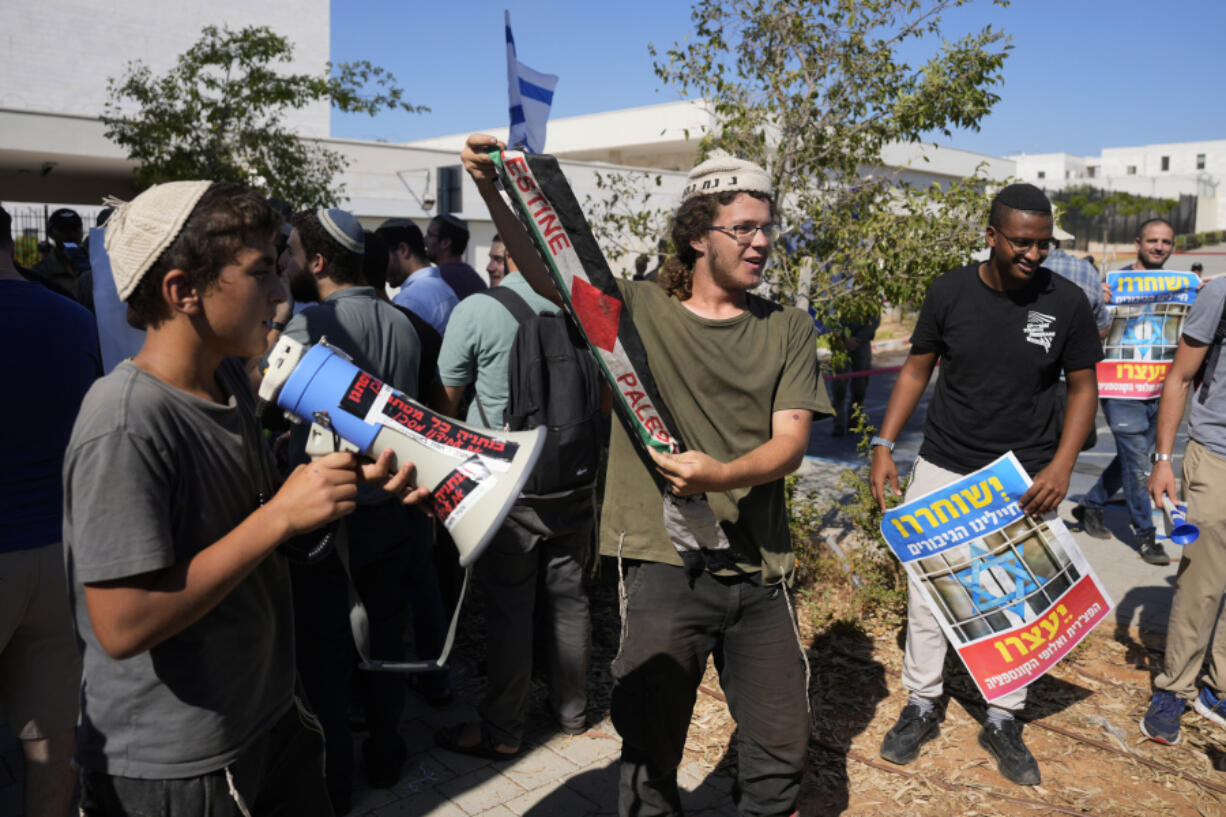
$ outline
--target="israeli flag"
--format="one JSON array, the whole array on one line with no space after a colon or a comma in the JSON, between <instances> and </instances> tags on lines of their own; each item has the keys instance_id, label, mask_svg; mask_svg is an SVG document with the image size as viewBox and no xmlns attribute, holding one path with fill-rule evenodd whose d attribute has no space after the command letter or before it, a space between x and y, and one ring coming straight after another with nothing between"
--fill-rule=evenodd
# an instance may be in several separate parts
<instances>
[{"instance_id":1,"label":"israeli flag","mask_svg":"<svg viewBox=\"0 0 1226 817\"><path fill-rule=\"evenodd\" d=\"M513 149L521 149L530 153L541 153L544 149L546 134L546 126L558 76L540 73L518 61L509 18L509 11L504 11L507 48L510 122L508 145Z\"/></svg>"}]
</instances>

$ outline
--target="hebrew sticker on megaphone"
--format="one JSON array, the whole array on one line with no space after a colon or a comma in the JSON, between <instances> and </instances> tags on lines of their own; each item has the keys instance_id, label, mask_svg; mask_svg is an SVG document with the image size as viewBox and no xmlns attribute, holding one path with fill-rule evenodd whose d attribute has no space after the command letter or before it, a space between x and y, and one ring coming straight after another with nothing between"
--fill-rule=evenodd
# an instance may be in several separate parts
<instances>
[{"instance_id":1,"label":"hebrew sticker on megaphone","mask_svg":"<svg viewBox=\"0 0 1226 817\"><path fill-rule=\"evenodd\" d=\"M326 338L309 347L283 335L268 357L268 365L260 389L260 399L280 406L292 420L313 422L312 438L331 435L339 447L342 439L364 456L375 458L386 448L393 449L398 462L411 461L416 466L419 484L429 487L435 512L454 539L463 566L476 559L498 529L534 467L544 441L544 428L515 432L483 430L443 417L354 365L342 351L326 343ZM319 445L312 445L309 453L318 454Z\"/></svg>"}]
</instances>

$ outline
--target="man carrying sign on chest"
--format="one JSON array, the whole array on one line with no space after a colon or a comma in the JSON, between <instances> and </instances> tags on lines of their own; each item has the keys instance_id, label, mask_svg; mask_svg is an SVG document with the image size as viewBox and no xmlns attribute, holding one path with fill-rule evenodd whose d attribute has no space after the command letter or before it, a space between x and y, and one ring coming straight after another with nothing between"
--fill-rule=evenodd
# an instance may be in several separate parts
<instances>
[{"instance_id":1,"label":"man carrying sign on chest","mask_svg":"<svg viewBox=\"0 0 1226 817\"><path fill-rule=\"evenodd\" d=\"M1025 183L1004 187L993 200L985 238L992 252L988 261L963 267L937 278L927 293L913 336L911 352L891 395L879 436L873 439L870 480L874 495L884 510L886 483L899 496L898 472L892 456L895 441L919 402L939 359L943 365L926 418L923 443L906 492L912 498L928 493L1013 451L1034 482L1019 501L1024 511L1037 517L1053 511L1066 494L1072 468L1093 421L1097 388L1094 367L1103 354L1087 298L1077 286L1041 265L1054 240L1050 202L1040 189ZM946 638L918 588L909 589L907 637L902 679L910 699L880 748L883 758L902 765L916 760L922 744L939 734ZM993 700L979 741L996 759L1002 775L1021 786L1040 783L1038 764L1024 744L1014 714L1024 708L1025 687ZM1062 430L1059 415L1059 378L1063 370L1068 386L1067 412Z\"/></svg>"}]
</instances>

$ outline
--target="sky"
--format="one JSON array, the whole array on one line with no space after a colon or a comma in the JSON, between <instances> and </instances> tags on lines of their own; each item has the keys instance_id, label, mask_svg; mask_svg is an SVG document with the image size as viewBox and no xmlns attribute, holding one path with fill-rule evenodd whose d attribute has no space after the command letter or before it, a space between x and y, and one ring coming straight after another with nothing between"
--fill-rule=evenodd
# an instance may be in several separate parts
<instances>
[{"instance_id":1,"label":"sky","mask_svg":"<svg viewBox=\"0 0 1226 817\"><path fill-rule=\"evenodd\" d=\"M1168 0L1164 3L1129 0L1016 0L1006 9L985 0L976 1L946 14L941 35L951 40L990 24L1010 36L1013 47L1003 67L1003 83L994 87L1001 99L976 130L933 135L937 143L993 155L1060 152L1095 156L1104 147L1226 138L1226 78L1219 50L1226 26L1226 4L1220 0ZM681 97L654 76L648 43L662 51L692 34L689 4L683 0L625 0L615 3L543 0L512 5L512 0L430 3L383 0L333 0L331 7L331 60L337 62L365 59L392 72L411 102L432 108L429 114L383 113L375 116L331 114L333 137L399 142L507 125L506 53L503 35L503 9L509 9L519 59L536 70L559 75L551 117L555 118L670 102Z\"/></svg>"}]
</instances>

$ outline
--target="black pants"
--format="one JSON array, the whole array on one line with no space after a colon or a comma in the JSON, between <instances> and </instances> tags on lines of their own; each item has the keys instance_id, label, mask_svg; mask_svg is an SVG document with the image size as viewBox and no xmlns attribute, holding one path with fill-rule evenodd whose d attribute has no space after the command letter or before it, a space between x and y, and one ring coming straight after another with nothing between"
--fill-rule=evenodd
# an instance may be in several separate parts
<instances>
[{"instance_id":1,"label":"black pants","mask_svg":"<svg viewBox=\"0 0 1226 817\"><path fill-rule=\"evenodd\" d=\"M550 706L556 718L566 727L577 728L584 726L586 713L586 672L591 646L591 626L588 597L583 586L583 566L591 539L594 516L593 498L590 493L578 499L532 505L517 502L493 541L476 563L476 576L486 590L487 651L488 689L478 708L483 721L497 742L518 745L522 740L533 666L533 627L538 585L545 591L541 602L547 623L546 642Z\"/></svg>"},{"instance_id":2,"label":"black pants","mask_svg":"<svg viewBox=\"0 0 1226 817\"><path fill-rule=\"evenodd\" d=\"M793 814L804 766L809 729L803 661L782 587L763 587L751 578L718 578L704 572L690 588L681 567L643 561L629 566L625 576L628 599L625 637L612 667L615 684L612 700L612 720L623 740L619 798L620 817L649 817L682 814L676 779L699 683L712 652L731 713L737 722L738 780L732 795L740 814L750 817L781 817Z\"/></svg>"},{"instance_id":3,"label":"black pants","mask_svg":"<svg viewBox=\"0 0 1226 817\"><path fill-rule=\"evenodd\" d=\"M226 769L191 778L177 779L139 779L114 776L102 772L82 770L80 812L88 817L241 817L238 797L251 814L263 817L332 817L333 812L324 788L323 767L323 742L318 725L300 703L296 702L274 727L258 739Z\"/></svg>"}]
</instances>

